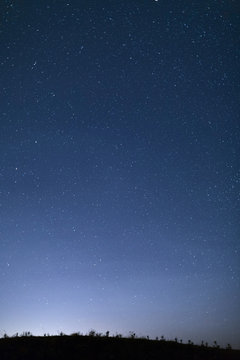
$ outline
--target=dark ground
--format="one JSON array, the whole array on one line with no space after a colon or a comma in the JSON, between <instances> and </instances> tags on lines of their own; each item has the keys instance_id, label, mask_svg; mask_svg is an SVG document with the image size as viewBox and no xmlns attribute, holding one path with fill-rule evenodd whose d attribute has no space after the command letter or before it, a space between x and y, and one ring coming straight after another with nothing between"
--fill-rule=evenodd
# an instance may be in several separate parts
<instances>
[{"instance_id":1,"label":"dark ground","mask_svg":"<svg viewBox=\"0 0 240 360\"><path fill-rule=\"evenodd\" d=\"M20 336L22 337L4 338L0 339L0 360L48 360L73 359L86 360L90 359L99 360L124 360L132 359L145 360L153 360L157 359L162 360L180 359L189 360L235 360L240 359L240 350L222 349L210 347L182 344L171 341L163 341L155 340L106 337L76 336L48 336L44 337L26 336Z\"/></svg>"}]
</instances>

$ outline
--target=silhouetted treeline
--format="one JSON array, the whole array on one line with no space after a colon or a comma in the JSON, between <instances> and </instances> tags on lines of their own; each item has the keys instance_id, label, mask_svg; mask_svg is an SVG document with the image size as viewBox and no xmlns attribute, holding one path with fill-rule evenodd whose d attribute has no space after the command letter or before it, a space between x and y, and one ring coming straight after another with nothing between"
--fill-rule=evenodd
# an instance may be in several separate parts
<instances>
[{"instance_id":1,"label":"silhouetted treeline","mask_svg":"<svg viewBox=\"0 0 240 360\"><path fill-rule=\"evenodd\" d=\"M57 336L51 336L47 335L40 337L32 336L30 332L26 332L18 336L18 333L13 337L4 336L0 341L0 360L7 360L84 360L158 360L183 360L236 360L240 359L240 350L232 350L230 346L226 349L220 349L216 342L213 347L209 347L204 344L200 345L194 345L190 340L188 344L181 343L177 338L173 341L167 341L163 338L154 340L150 340L148 338L136 338L135 334L131 333L129 338L123 338L120 334L113 337L109 336L109 332L103 335L92 330L88 335L81 335L77 333L68 336L61 333Z\"/></svg>"}]
</instances>

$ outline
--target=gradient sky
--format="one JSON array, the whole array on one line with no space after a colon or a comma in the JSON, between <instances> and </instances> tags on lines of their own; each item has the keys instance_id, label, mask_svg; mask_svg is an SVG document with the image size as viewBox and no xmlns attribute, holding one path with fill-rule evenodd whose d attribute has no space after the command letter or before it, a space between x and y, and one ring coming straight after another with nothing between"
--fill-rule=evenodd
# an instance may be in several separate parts
<instances>
[{"instance_id":1,"label":"gradient sky","mask_svg":"<svg viewBox=\"0 0 240 360\"><path fill-rule=\"evenodd\" d=\"M199 343L203 340L240 348L240 230L239 221L240 141L239 112L240 8L238 0L178 0L118 0L40 0L1 0L0 5L0 324L0 335L28 331L35 334L97 330L126 335L132 330L138 335L176 337Z\"/></svg>"}]
</instances>

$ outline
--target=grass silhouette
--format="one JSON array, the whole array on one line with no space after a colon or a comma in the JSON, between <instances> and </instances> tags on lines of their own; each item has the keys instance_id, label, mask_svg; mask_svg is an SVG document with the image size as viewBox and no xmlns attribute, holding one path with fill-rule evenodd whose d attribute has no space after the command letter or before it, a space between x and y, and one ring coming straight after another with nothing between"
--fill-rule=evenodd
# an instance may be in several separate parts
<instances>
[{"instance_id":1,"label":"grass silhouette","mask_svg":"<svg viewBox=\"0 0 240 360\"><path fill-rule=\"evenodd\" d=\"M46 334L43 336L34 336L29 332L25 332L20 335L16 334L12 337L8 337L6 334L0 340L0 360L60 360L64 359L75 360L124 360L156 360L177 360L182 359L186 360L190 359L199 360L235 360L240 359L240 350L232 350L229 344L226 349L220 348L215 341L212 347L206 346L206 342L199 345L195 345L189 340L187 344L182 343L176 337L174 341L166 341L163 336L159 339L151 340L148 337L144 338L139 338L132 332L129 337L124 337L120 334L111 337L108 330L104 335L92 330L86 336L79 333L74 333L68 336L61 332L58 336Z\"/></svg>"}]
</instances>

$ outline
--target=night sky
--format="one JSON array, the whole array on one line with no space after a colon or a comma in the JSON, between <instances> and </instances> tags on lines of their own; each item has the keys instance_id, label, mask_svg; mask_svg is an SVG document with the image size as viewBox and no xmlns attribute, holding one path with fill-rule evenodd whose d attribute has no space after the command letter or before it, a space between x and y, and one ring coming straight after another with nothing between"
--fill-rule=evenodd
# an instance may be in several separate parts
<instances>
[{"instance_id":1,"label":"night sky","mask_svg":"<svg viewBox=\"0 0 240 360\"><path fill-rule=\"evenodd\" d=\"M189 339L197 343L202 340L240 348L240 228L239 224L240 140L239 98L240 90L239 71L240 49L240 6L238 0L128 0L124 1L110 0L1 0L0 9L0 336L30 330L34 335L64 333L96 331L127 335L132 331L141 336Z\"/></svg>"}]
</instances>

